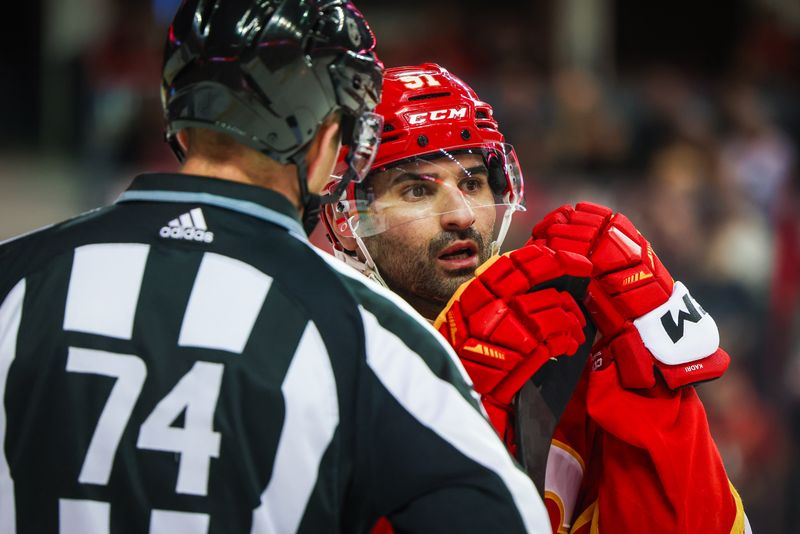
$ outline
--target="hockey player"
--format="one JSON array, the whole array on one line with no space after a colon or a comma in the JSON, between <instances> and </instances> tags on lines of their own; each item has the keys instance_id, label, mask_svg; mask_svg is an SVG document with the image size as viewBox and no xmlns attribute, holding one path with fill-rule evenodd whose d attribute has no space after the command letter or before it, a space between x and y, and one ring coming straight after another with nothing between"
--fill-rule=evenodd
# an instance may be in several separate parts
<instances>
[{"instance_id":1,"label":"hockey player","mask_svg":"<svg viewBox=\"0 0 800 534\"><path fill-rule=\"evenodd\" d=\"M311 211L329 177L344 137L350 146L348 168L340 184L362 177L373 157L381 122L373 113L381 87L382 66L373 52L374 37L358 9L345 0L185 0L170 27L162 78L169 140L183 162L181 173L140 175L115 204L0 245L0 531L4 534L220 533L365 532L379 516L387 516L408 532L540 532L550 528L545 508L531 481L518 469L487 421L452 350L407 304L309 245L299 217Z\"/></svg>"},{"instance_id":2,"label":"hockey player","mask_svg":"<svg viewBox=\"0 0 800 534\"><path fill-rule=\"evenodd\" d=\"M674 282L647 242L624 216L588 202L555 210L533 229L531 241L522 249L494 258L514 210L522 209L523 182L512 148L506 145L489 108L467 85L436 64L386 69L379 113L385 118L384 132L373 170L363 182L347 188L339 203L324 216L336 256L397 292L436 325L464 362L495 428L512 450L519 444L513 395L554 356L567 355L555 361L566 361L581 341L581 318L571 305L572 293L549 289L563 276L581 277L581 268L567 252L579 254L592 262L591 281L582 304L600 333L573 394L556 428L547 460L544 493L554 533L740 533L749 531L740 499L726 475L693 384L721 376L730 359L720 348L716 325L680 282Z\"/></svg>"}]
</instances>

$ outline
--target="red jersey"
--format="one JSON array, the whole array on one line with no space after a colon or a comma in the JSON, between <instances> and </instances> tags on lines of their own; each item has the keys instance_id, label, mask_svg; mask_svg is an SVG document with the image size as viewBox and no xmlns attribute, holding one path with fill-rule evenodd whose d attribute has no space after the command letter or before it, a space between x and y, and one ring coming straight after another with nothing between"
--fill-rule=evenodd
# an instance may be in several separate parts
<instances>
[{"instance_id":1,"label":"red jersey","mask_svg":"<svg viewBox=\"0 0 800 534\"><path fill-rule=\"evenodd\" d=\"M619 385L616 368L612 365L600 371L591 372L587 367L555 431L547 463L545 501L555 534L579 534L643 532L653 533L745 533L746 520L740 498L728 479L719 454L710 434L705 411L694 388L688 387L673 391L661 384L648 391L625 390Z\"/></svg>"}]
</instances>

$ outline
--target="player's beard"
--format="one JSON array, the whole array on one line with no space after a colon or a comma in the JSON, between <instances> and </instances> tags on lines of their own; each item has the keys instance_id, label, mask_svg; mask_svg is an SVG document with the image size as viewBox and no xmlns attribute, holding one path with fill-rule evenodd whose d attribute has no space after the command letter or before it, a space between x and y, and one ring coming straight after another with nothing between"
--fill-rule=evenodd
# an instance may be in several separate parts
<instances>
[{"instance_id":1,"label":"player's beard","mask_svg":"<svg viewBox=\"0 0 800 534\"><path fill-rule=\"evenodd\" d=\"M478 266L491 257L491 239L486 239L473 226L461 231L444 231L431 240L426 248L421 246L414 246L404 241L381 236L365 239L365 243L382 276L388 287L401 296L426 318L433 320L447 303L460 285L474 276L474 268L445 271L438 266L437 259L442 250L459 240L472 240L477 244Z\"/></svg>"}]
</instances>

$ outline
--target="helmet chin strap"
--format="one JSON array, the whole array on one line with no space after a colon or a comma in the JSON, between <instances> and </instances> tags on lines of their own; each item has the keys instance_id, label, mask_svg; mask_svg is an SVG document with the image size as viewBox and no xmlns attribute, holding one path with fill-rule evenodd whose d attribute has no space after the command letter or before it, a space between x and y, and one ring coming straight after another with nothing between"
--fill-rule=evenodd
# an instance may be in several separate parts
<instances>
[{"instance_id":1,"label":"helmet chin strap","mask_svg":"<svg viewBox=\"0 0 800 534\"><path fill-rule=\"evenodd\" d=\"M308 176L307 163L304 155L292 159L297 168L297 173L300 191L300 202L303 209L302 222L304 230L307 234L311 234L318 223L322 206L336 202L352 179L354 172L349 169L338 183L333 191L325 195L321 195L310 192L308 188Z\"/></svg>"},{"instance_id":2,"label":"helmet chin strap","mask_svg":"<svg viewBox=\"0 0 800 534\"><path fill-rule=\"evenodd\" d=\"M291 158L297 169L297 175L300 193L300 203L303 209L302 218L303 228L307 235L311 233L318 223L321 206L319 195L311 193L308 188L308 172L307 163L305 158L306 152L303 152Z\"/></svg>"},{"instance_id":3,"label":"helmet chin strap","mask_svg":"<svg viewBox=\"0 0 800 534\"><path fill-rule=\"evenodd\" d=\"M355 172L350 169L337 181L336 185L331 192L320 197L320 203L323 205L328 204L332 204L338 201L349 184L351 182Z\"/></svg>"},{"instance_id":4,"label":"helmet chin strap","mask_svg":"<svg viewBox=\"0 0 800 534\"><path fill-rule=\"evenodd\" d=\"M358 250L362 253L364 260L359 259L356 255L348 253L338 248L334 247L333 252L335 257L358 271L370 279L382 286L391 289L382 277L377 266L371 256L362 238L354 232L352 234L356 242Z\"/></svg>"},{"instance_id":5,"label":"helmet chin strap","mask_svg":"<svg viewBox=\"0 0 800 534\"><path fill-rule=\"evenodd\" d=\"M365 257L365 262L358 262L363 264L364 268L362 271L366 276L384 287L389 288L388 286L380 274L377 266L373 260L366 246L361 237L354 233L353 234L359 249Z\"/></svg>"},{"instance_id":6,"label":"helmet chin strap","mask_svg":"<svg viewBox=\"0 0 800 534\"><path fill-rule=\"evenodd\" d=\"M514 207L509 207L504 214L498 234L497 239L491 243L491 255L493 256L499 254L500 249L509 229L513 215L516 210Z\"/></svg>"}]
</instances>

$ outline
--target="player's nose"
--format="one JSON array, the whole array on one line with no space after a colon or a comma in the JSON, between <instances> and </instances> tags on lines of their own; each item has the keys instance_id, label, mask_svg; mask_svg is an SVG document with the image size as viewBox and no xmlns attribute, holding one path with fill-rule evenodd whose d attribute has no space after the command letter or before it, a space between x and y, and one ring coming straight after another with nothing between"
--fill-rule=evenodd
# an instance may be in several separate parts
<instances>
[{"instance_id":1,"label":"player's nose","mask_svg":"<svg viewBox=\"0 0 800 534\"><path fill-rule=\"evenodd\" d=\"M454 204L449 210L441 214L440 221L442 228L446 230L463 230L473 225L476 219L474 210L466 203Z\"/></svg>"}]
</instances>

